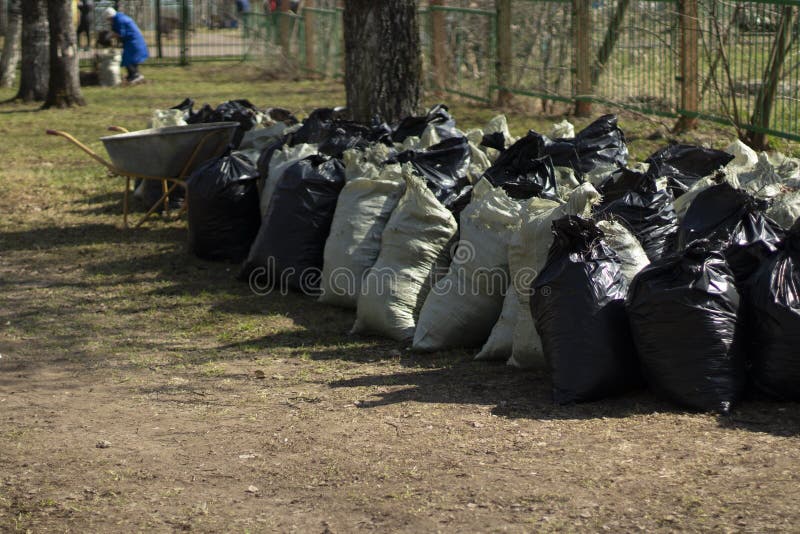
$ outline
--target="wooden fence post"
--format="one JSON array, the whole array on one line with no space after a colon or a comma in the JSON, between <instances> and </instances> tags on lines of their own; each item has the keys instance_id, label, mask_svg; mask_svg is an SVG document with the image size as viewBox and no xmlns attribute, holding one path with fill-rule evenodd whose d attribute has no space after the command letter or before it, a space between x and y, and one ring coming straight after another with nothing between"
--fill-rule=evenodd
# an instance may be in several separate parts
<instances>
[{"instance_id":1,"label":"wooden fence post","mask_svg":"<svg viewBox=\"0 0 800 534\"><path fill-rule=\"evenodd\" d=\"M309 8L314 8L315 3L314 0L305 0L303 10L305 45L305 58L306 68L312 72L317 70L315 42L316 44L316 38L315 15Z\"/></svg>"},{"instance_id":2,"label":"wooden fence post","mask_svg":"<svg viewBox=\"0 0 800 534\"><path fill-rule=\"evenodd\" d=\"M679 0L680 42L680 77L681 91L679 117L674 129L678 132L685 131L696 127L699 107L698 82L698 44L699 36L698 5L697 0Z\"/></svg>"},{"instance_id":3,"label":"wooden fence post","mask_svg":"<svg viewBox=\"0 0 800 534\"><path fill-rule=\"evenodd\" d=\"M509 104L512 98L512 93L506 89L511 86L512 56L511 23L511 11L512 5L511 0L495 0L496 12L496 32L497 52L496 75L496 85L500 87L498 93L497 104L500 106L505 106Z\"/></svg>"},{"instance_id":4,"label":"wooden fence post","mask_svg":"<svg viewBox=\"0 0 800 534\"><path fill-rule=\"evenodd\" d=\"M442 10L437 10L436 7L445 5L445 0L430 0L430 9L432 40L432 65L437 93L442 94L447 86L447 75L446 77L448 59L447 38L445 23L445 14Z\"/></svg>"},{"instance_id":5,"label":"wooden fence post","mask_svg":"<svg viewBox=\"0 0 800 534\"><path fill-rule=\"evenodd\" d=\"M573 29L575 42L574 47L574 64L575 68L574 79L574 96L576 103L575 114L579 116L587 116L591 114L591 102L589 98L592 92L591 79L592 56L591 49L592 22L591 17L591 0L573 0Z\"/></svg>"}]
</instances>

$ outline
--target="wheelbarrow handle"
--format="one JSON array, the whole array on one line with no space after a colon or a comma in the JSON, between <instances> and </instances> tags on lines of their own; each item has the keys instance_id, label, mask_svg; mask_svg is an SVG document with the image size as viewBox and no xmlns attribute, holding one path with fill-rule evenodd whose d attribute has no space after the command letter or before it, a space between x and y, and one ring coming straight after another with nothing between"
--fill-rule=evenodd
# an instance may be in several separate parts
<instances>
[{"instance_id":1,"label":"wheelbarrow handle","mask_svg":"<svg viewBox=\"0 0 800 534\"><path fill-rule=\"evenodd\" d=\"M47 129L45 134L62 137L66 139L77 146L91 157L109 169L112 173L118 174L118 170L114 166L78 140L70 134L59 130Z\"/></svg>"}]
</instances>

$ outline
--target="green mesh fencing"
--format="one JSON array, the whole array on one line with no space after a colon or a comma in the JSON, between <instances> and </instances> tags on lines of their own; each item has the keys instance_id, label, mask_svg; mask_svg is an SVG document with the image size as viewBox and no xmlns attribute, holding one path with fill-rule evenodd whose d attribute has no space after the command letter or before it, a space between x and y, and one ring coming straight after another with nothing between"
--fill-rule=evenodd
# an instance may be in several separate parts
<instances>
[{"instance_id":1,"label":"green mesh fencing","mask_svg":"<svg viewBox=\"0 0 800 534\"><path fill-rule=\"evenodd\" d=\"M576 62L580 59L590 63L591 89L583 92L592 101L649 114L670 117L689 115L800 141L800 0L724 1L698 0L698 80L699 113L683 110L681 68L681 20L678 0L593 0L590 5L591 34L588 58L577 58L573 21L573 0L511 0L511 27L499 28L496 0L447 0L440 5L421 2L419 13L425 87L485 102L493 101L501 91L548 101L574 102ZM242 53L250 59L279 50L300 68L325 77L343 77L342 10L332 2L320 1L312 8L302 8L298 14L254 14L244 19ZM511 44L509 74L498 80L498 43L503 31L509 31ZM194 59L195 44L189 48Z\"/></svg>"},{"instance_id":2,"label":"green mesh fencing","mask_svg":"<svg viewBox=\"0 0 800 534\"><path fill-rule=\"evenodd\" d=\"M740 128L800 140L800 26L800 1L770 2L720 2L702 1L700 5L700 117L734 125Z\"/></svg>"}]
</instances>

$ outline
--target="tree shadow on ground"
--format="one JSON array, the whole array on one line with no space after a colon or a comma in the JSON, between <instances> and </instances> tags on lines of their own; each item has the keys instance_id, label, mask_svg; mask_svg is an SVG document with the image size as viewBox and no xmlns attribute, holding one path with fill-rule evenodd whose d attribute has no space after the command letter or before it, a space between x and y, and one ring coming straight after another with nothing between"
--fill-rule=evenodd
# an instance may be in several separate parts
<instances>
[{"instance_id":1,"label":"tree shadow on ground","mask_svg":"<svg viewBox=\"0 0 800 534\"><path fill-rule=\"evenodd\" d=\"M569 405L558 405L552 402L550 381L545 369L522 371L504 366L462 360L449 366L422 371L413 371L383 375L367 375L356 378L329 382L331 388L382 387L392 390L371 393L371 397L359 403L359 408L366 409L401 403L446 403L494 405L491 411L496 416L514 419L580 419L619 418L668 412L675 413L688 413L642 389L617 397L594 402ZM800 435L800 404L746 400L737 406L731 416L718 416L717 420L720 427L787 437Z\"/></svg>"},{"instance_id":2,"label":"tree shadow on ground","mask_svg":"<svg viewBox=\"0 0 800 534\"><path fill-rule=\"evenodd\" d=\"M444 403L493 405L492 414L506 418L541 419L573 419L618 418L664 411L667 407L642 392L635 392L625 396L600 402L563 406L552 403L550 383L545 370L518 370L504 365L462 360L445 367L383 375L368 375L352 379L333 381L329 385L333 388L373 387L392 388L375 394L358 404L360 408L367 409L401 403Z\"/></svg>"}]
</instances>

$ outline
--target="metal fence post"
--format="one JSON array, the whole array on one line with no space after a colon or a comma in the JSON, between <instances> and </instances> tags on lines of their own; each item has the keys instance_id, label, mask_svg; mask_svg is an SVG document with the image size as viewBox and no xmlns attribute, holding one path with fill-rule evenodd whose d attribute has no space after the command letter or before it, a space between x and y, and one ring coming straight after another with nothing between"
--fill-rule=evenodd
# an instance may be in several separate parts
<instances>
[{"instance_id":1,"label":"metal fence post","mask_svg":"<svg viewBox=\"0 0 800 534\"><path fill-rule=\"evenodd\" d=\"M189 64L188 51L188 40L189 18L188 0L181 0L180 7L181 20L180 35L180 65L185 66Z\"/></svg>"},{"instance_id":2,"label":"metal fence post","mask_svg":"<svg viewBox=\"0 0 800 534\"><path fill-rule=\"evenodd\" d=\"M694 128L697 123L697 114L699 107L698 82L698 41L699 37L698 8L697 0L679 0L680 40L680 77L681 95L680 108L678 112L680 116L675 127L675 131L684 131Z\"/></svg>"},{"instance_id":3,"label":"metal fence post","mask_svg":"<svg viewBox=\"0 0 800 534\"><path fill-rule=\"evenodd\" d=\"M155 3L156 36L157 56L159 60L163 58L162 37L162 29L161 6L161 0L156 0Z\"/></svg>"},{"instance_id":4,"label":"metal fence post","mask_svg":"<svg viewBox=\"0 0 800 534\"><path fill-rule=\"evenodd\" d=\"M500 88L498 92L497 103L500 106L508 105L512 98L512 94L507 90L511 85L512 53L511 26L511 0L495 0L496 14L496 41L497 45L496 80L496 85Z\"/></svg>"},{"instance_id":5,"label":"metal fence post","mask_svg":"<svg viewBox=\"0 0 800 534\"><path fill-rule=\"evenodd\" d=\"M314 8L315 0L306 0L303 9L304 32L305 44L305 63L308 70L313 72L317 70L316 53L315 47L316 43L315 13L308 8Z\"/></svg>"},{"instance_id":6,"label":"metal fence post","mask_svg":"<svg viewBox=\"0 0 800 534\"><path fill-rule=\"evenodd\" d=\"M572 22L575 42L574 47L575 68L574 89L574 96L576 103L575 114L579 116L587 116L591 114L591 103L590 96L592 91L591 82L591 67L592 63L591 44L592 23L591 14L591 0L573 0L573 11Z\"/></svg>"}]
</instances>

